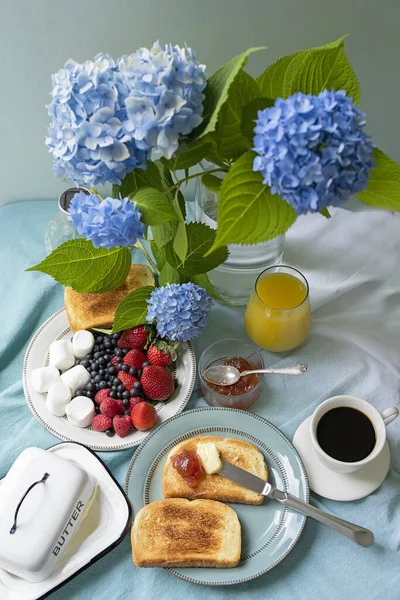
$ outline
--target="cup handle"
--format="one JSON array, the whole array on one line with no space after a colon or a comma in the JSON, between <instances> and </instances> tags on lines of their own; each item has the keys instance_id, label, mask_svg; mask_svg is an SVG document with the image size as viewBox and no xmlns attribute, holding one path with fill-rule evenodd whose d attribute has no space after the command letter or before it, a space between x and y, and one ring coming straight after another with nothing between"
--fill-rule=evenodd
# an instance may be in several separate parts
<instances>
[{"instance_id":1,"label":"cup handle","mask_svg":"<svg viewBox=\"0 0 400 600\"><path fill-rule=\"evenodd\" d=\"M386 426L389 424L398 417L399 413L399 411L397 407L391 407L381 412L381 416Z\"/></svg>"}]
</instances>

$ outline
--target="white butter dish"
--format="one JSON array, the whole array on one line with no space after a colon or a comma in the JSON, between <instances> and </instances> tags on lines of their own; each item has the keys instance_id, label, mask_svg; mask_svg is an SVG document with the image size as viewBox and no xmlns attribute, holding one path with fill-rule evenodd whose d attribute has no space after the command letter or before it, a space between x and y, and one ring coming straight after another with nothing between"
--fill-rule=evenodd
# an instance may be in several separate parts
<instances>
[{"instance_id":1,"label":"white butter dish","mask_svg":"<svg viewBox=\"0 0 400 600\"><path fill-rule=\"evenodd\" d=\"M93 500L87 513L83 517L74 535L50 575L42 581L32 582L12 574L0 565L0 600L37 600L45 598L53 591L61 587L85 569L89 567L117 546L123 539L130 529L131 519L131 509L123 491L106 466L96 454L84 446L74 442L66 442L55 445L44 452L55 458L59 458L66 462L79 467L86 472L89 478L97 483L96 493L92 496ZM1 535L5 534L10 537L9 530L13 526L14 510L11 515L11 525L7 521L7 527L3 528L3 515L1 519ZM18 514L16 535L19 531L20 517L24 516L24 501ZM51 481L51 476L42 484L37 484L27 497ZM3 496L3 487L10 473L0 481L0 500ZM34 553L41 550L38 542L34 546ZM38 480L44 475L39 468ZM52 510L56 511L58 507L53 505ZM47 536L42 531L38 536ZM51 522L46 516L46 523ZM63 524L63 532L67 524ZM65 523L70 520L70 514ZM52 551L59 540L57 539ZM63 471L59 476L63 478ZM40 537L41 543L44 537Z\"/></svg>"},{"instance_id":2,"label":"white butter dish","mask_svg":"<svg viewBox=\"0 0 400 600\"><path fill-rule=\"evenodd\" d=\"M0 488L0 567L15 575L32 582L42 581L50 575L62 558L82 520L86 515L95 490L95 481L78 465L39 448L28 448L18 457L5 478Z\"/></svg>"}]
</instances>

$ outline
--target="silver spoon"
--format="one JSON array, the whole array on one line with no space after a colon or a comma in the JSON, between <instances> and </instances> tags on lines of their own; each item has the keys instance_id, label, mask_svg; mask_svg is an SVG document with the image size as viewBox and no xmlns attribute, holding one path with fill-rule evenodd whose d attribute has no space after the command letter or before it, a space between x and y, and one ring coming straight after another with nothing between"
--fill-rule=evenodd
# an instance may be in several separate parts
<instances>
[{"instance_id":1,"label":"silver spoon","mask_svg":"<svg viewBox=\"0 0 400 600\"><path fill-rule=\"evenodd\" d=\"M215 365L207 368L203 373L203 377L210 383L218 385L227 386L235 384L241 377L252 374L270 374L293 375L302 375L306 373L308 368L308 364L297 364L297 365L278 368L274 368L272 367L263 369L247 370L240 372L236 367L228 365Z\"/></svg>"}]
</instances>

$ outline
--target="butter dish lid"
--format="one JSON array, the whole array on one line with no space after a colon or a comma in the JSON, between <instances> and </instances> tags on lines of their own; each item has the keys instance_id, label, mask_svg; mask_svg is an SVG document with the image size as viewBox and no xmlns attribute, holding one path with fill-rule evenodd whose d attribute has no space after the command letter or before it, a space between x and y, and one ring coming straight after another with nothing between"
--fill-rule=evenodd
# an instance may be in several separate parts
<instances>
[{"instance_id":1,"label":"butter dish lid","mask_svg":"<svg viewBox=\"0 0 400 600\"><path fill-rule=\"evenodd\" d=\"M95 489L95 482L78 464L39 448L28 448L21 453L4 479L0 488L0 568L29 581L43 581L56 568L86 512Z\"/></svg>"}]
</instances>

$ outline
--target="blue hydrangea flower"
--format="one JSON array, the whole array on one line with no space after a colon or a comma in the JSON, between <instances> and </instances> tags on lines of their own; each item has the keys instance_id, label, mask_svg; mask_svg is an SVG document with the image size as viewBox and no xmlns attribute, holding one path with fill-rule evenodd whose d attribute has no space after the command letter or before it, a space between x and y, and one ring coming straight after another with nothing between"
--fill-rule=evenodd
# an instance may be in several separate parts
<instances>
[{"instance_id":1,"label":"blue hydrangea flower","mask_svg":"<svg viewBox=\"0 0 400 600\"><path fill-rule=\"evenodd\" d=\"M254 160L253 170L262 172L264 183L269 185L273 194L278 194L294 207L297 215L318 211L330 205L338 206L346 202L350 196L366 188L371 169L375 166L372 156L373 143L363 129L366 123L365 116L346 94L343 90L330 92L325 90L317 96L295 93L286 100L278 98L274 106L258 112L255 129L254 150L258 155Z\"/></svg>"},{"instance_id":2,"label":"blue hydrangea flower","mask_svg":"<svg viewBox=\"0 0 400 600\"><path fill-rule=\"evenodd\" d=\"M123 246L133 246L139 238L143 237L145 227L141 220L141 213L137 210L135 202L131 202L128 198L121 199L107 198L101 200L94 194L88 195L81 191L74 196L68 209L70 221L80 235L92 241L94 248L104 247L108 249Z\"/></svg>"},{"instance_id":3,"label":"blue hydrangea flower","mask_svg":"<svg viewBox=\"0 0 400 600\"><path fill-rule=\"evenodd\" d=\"M138 148L134 140L123 129L120 117L121 110L120 99L116 83L116 65L111 56L100 54L93 60L81 64L69 59L64 68L58 71L52 78L53 87L51 104L47 107L52 120L49 127L46 143L54 159L54 172L57 177L73 181L78 185L94 186L108 182L113 183L120 183L127 173L137 167L145 168L148 152Z\"/></svg>"},{"instance_id":4,"label":"blue hydrangea flower","mask_svg":"<svg viewBox=\"0 0 400 600\"><path fill-rule=\"evenodd\" d=\"M194 52L191 48L168 45L163 50L157 41L151 49L141 48L135 53L121 58L118 62L118 90L124 99L122 117L124 131L136 141L137 147L145 151L153 148L158 156L171 157L177 149L180 137L187 135L202 122L204 96L202 92L206 85L205 66L198 63Z\"/></svg>"},{"instance_id":5,"label":"blue hydrangea flower","mask_svg":"<svg viewBox=\"0 0 400 600\"><path fill-rule=\"evenodd\" d=\"M150 299L146 301L150 304L147 315L147 321L151 323L155 322L157 331L159 335L173 341L187 341L199 335L207 324L208 320L208 312L212 303L211 297L204 289L192 283L187 283L183 284L168 284L165 286L156 288L152 293Z\"/></svg>"}]
</instances>

